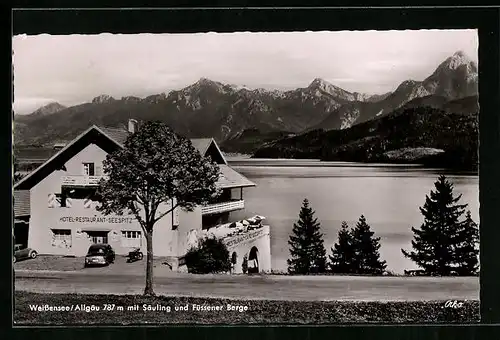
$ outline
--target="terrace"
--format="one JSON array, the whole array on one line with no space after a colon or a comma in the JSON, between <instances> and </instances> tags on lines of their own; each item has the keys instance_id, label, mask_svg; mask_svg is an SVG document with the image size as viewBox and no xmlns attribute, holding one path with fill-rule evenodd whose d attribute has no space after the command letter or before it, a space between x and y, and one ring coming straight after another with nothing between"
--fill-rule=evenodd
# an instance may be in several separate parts
<instances>
[{"instance_id":1,"label":"terrace","mask_svg":"<svg viewBox=\"0 0 500 340\"><path fill-rule=\"evenodd\" d=\"M96 187L98 186L101 179L105 179L108 177L106 176L95 176L81 175L78 175L74 176L62 176L61 183L63 187Z\"/></svg>"}]
</instances>

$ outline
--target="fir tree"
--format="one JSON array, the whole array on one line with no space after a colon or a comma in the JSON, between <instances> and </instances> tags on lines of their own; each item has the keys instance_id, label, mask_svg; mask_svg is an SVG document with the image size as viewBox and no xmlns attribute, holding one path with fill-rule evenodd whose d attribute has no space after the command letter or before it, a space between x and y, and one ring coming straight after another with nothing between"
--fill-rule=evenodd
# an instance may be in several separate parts
<instances>
[{"instance_id":1,"label":"fir tree","mask_svg":"<svg viewBox=\"0 0 500 340\"><path fill-rule=\"evenodd\" d=\"M331 250L333 254L329 256L330 264L330 270L335 273L349 274L354 272L353 264L354 254L353 242L352 235L347 222L343 221L340 229L338 233L338 243L334 244Z\"/></svg>"},{"instance_id":2,"label":"fir tree","mask_svg":"<svg viewBox=\"0 0 500 340\"><path fill-rule=\"evenodd\" d=\"M462 228L456 233L454 239L455 243L456 269L457 274L463 276L468 276L477 275L479 264L478 258L479 254L478 244L479 240L479 231L478 226L472 219L470 211L467 211L465 220L462 224Z\"/></svg>"},{"instance_id":3,"label":"fir tree","mask_svg":"<svg viewBox=\"0 0 500 340\"><path fill-rule=\"evenodd\" d=\"M293 225L293 235L291 235L289 241L291 258L287 260L289 272L295 274L306 274L314 272L325 272L326 268L326 252L323 241L323 236L320 230L320 224L314 216L314 212L310 206L308 200L304 199L299 215L299 221Z\"/></svg>"},{"instance_id":4,"label":"fir tree","mask_svg":"<svg viewBox=\"0 0 500 340\"><path fill-rule=\"evenodd\" d=\"M454 196L453 191L453 185L442 174L434 184L436 190L431 190L430 195L426 195L424 206L419 208L424 218L424 222L419 229L412 227L414 238L412 242L413 251L408 252L402 249L404 256L412 260L429 275L438 275L443 276L450 275L454 269L457 258L457 246L465 241L466 233L460 231L463 230L464 222L460 222L460 218L463 214L467 205L461 205L457 203L461 199L461 195ZM466 249L460 247L460 254Z\"/></svg>"},{"instance_id":5,"label":"fir tree","mask_svg":"<svg viewBox=\"0 0 500 340\"><path fill-rule=\"evenodd\" d=\"M366 274L379 275L383 273L386 267L386 261L380 260L380 255L379 251L380 247L380 237L374 237L374 233L366 221L366 219L362 214L355 227L352 231L352 235L354 251L354 257L353 262L354 272L358 274Z\"/></svg>"}]
</instances>

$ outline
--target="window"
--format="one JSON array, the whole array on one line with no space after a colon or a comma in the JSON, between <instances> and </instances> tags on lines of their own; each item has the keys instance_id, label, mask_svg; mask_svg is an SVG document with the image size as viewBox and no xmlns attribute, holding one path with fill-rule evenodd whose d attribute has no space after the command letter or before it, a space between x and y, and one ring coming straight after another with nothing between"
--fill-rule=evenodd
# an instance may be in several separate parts
<instances>
[{"instance_id":1,"label":"window","mask_svg":"<svg viewBox=\"0 0 500 340\"><path fill-rule=\"evenodd\" d=\"M89 176L95 176L95 168L94 163L83 163L83 169L84 175Z\"/></svg>"},{"instance_id":2,"label":"window","mask_svg":"<svg viewBox=\"0 0 500 340\"><path fill-rule=\"evenodd\" d=\"M108 232L106 231L86 231L87 234L90 238L93 244L107 244L108 242Z\"/></svg>"},{"instance_id":3,"label":"window","mask_svg":"<svg viewBox=\"0 0 500 340\"><path fill-rule=\"evenodd\" d=\"M142 243L141 231L122 231L122 246L125 247L133 248L137 247L141 247Z\"/></svg>"},{"instance_id":4,"label":"window","mask_svg":"<svg viewBox=\"0 0 500 340\"><path fill-rule=\"evenodd\" d=\"M70 248L72 243L71 230L67 229L52 229L52 246L59 247L63 247Z\"/></svg>"},{"instance_id":5,"label":"window","mask_svg":"<svg viewBox=\"0 0 500 340\"><path fill-rule=\"evenodd\" d=\"M67 207L67 198L65 194L56 194L56 196L57 206L62 207Z\"/></svg>"}]
</instances>

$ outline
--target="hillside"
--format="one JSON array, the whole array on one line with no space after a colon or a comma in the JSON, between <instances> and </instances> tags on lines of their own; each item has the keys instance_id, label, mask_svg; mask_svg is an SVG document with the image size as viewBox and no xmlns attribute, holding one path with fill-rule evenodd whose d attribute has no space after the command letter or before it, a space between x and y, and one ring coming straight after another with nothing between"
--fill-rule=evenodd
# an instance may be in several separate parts
<instances>
[{"instance_id":1,"label":"hillside","mask_svg":"<svg viewBox=\"0 0 500 340\"><path fill-rule=\"evenodd\" d=\"M389 115L342 130L316 130L297 136L280 140L259 149L254 154L254 158L318 158L331 161L371 162L395 162L416 163L442 167L455 168L473 169L477 166L478 156L478 118L477 114L450 113L440 109L424 107L402 108Z\"/></svg>"},{"instance_id":2,"label":"hillside","mask_svg":"<svg viewBox=\"0 0 500 340\"><path fill-rule=\"evenodd\" d=\"M268 91L260 89L252 90L224 84L203 78L197 82L183 89L165 94L152 95L146 98L128 97L117 99L104 95L94 98L91 102L66 108L50 114L44 115L33 114L15 117L15 142L21 144L49 143L56 139L71 139L93 124L119 127L130 118L141 120L161 120L168 124L179 133L191 137L213 137L220 142L248 129L257 129L265 133L269 132L288 131L296 133L323 120L327 115L340 106L361 96L340 89L317 78L307 87L289 91Z\"/></svg>"},{"instance_id":3,"label":"hillside","mask_svg":"<svg viewBox=\"0 0 500 340\"><path fill-rule=\"evenodd\" d=\"M188 137L213 137L224 144L224 148L237 152L239 147L249 150L249 139L254 139L254 149L282 134L292 133L297 134L317 129L346 129L360 123L384 116L416 99L429 96L444 98L454 106L464 105L459 101L453 104L449 101L477 95L477 66L460 51L443 61L424 81L407 80L401 83L395 91L379 95L371 95L347 91L317 77L306 87L287 91L254 89L225 84L203 78L193 84L182 89L141 98L129 96L116 99L104 94L96 97L89 102L69 107L54 103L27 115L15 115L14 134L14 143L23 145L50 144L57 140L70 140L93 124L120 128L130 118L141 120L160 120L170 125L175 131ZM261 141L257 141L256 130L261 134Z\"/></svg>"},{"instance_id":4,"label":"hillside","mask_svg":"<svg viewBox=\"0 0 500 340\"><path fill-rule=\"evenodd\" d=\"M255 151L264 146L275 141L293 136L294 134L286 132L272 132L264 133L257 129L248 129L241 132L222 142L220 146L225 152L230 153L253 154Z\"/></svg>"},{"instance_id":5,"label":"hillside","mask_svg":"<svg viewBox=\"0 0 500 340\"><path fill-rule=\"evenodd\" d=\"M432 96L444 103L445 102L468 97L477 96L478 92L478 72L477 65L472 61L462 52L458 51L452 56L448 58L439 65L433 73L422 81L406 80L399 85L394 92L377 101L354 101L340 107L319 123L309 128L309 130L319 129L319 128L327 130L348 128L354 124L358 124L375 118L384 116L416 99ZM430 101L419 105L428 105Z\"/></svg>"}]
</instances>

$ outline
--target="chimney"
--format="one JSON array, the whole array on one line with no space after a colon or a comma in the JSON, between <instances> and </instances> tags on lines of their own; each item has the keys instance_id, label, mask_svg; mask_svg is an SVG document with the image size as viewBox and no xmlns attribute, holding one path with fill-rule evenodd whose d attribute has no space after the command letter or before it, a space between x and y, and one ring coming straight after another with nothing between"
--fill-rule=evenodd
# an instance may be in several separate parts
<instances>
[{"instance_id":1,"label":"chimney","mask_svg":"<svg viewBox=\"0 0 500 340\"><path fill-rule=\"evenodd\" d=\"M137 130L137 124L138 124L137 120L133 119L129 119L128 122L128 131L131 133L135 133Z\"/></svg>"}]
</instances>

